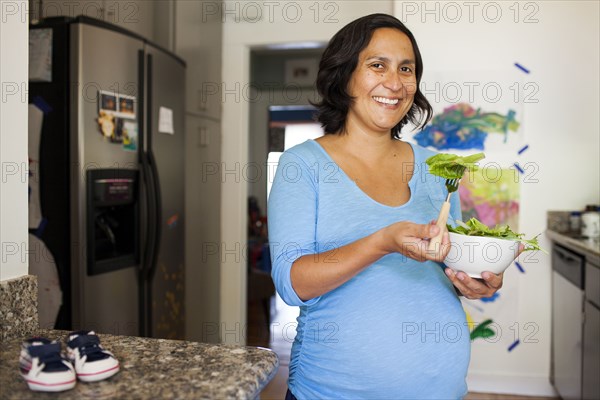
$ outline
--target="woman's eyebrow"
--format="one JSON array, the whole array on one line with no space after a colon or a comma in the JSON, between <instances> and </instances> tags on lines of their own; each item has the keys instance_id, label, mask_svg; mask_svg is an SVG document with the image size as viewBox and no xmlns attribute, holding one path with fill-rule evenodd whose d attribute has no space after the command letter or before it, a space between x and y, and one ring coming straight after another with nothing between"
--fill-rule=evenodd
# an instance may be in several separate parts
<instances>
[{"instance_id":1,"label":"woman's eyebrow","mask_svg":"<svg viewBox=\"0 0 600 400\"><path fill-rule=\"evenodd\" d=\"M376 60L380 61L389 62L391 61L390 58L384 56L380 56L374 55L376 56L371 56L366 59L365 61L369 61ZM400 62L400 65L414 65L415 61L412 59L405 59Z\"/></svg>"}]
</instances>

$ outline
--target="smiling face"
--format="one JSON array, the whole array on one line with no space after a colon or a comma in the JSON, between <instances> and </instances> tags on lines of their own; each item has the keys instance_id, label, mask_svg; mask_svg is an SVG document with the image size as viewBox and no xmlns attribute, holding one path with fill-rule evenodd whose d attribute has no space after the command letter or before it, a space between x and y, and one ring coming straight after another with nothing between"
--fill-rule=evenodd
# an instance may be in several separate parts
<instances>
[{"instance_id":1,"label":"smiling face","mask_svg":"<svg viewBox=\"0 0 600 400\"><path fill-rule=\"evenodd\" d=\"M358 62L348 84L348 94L354 98L347 115L346 124L346 131L359 130L368 133L384 133L389 135L390 130L400 122L412 106L417 87L417 79L415 71L415 56L410 39L402 32L393 28L381 28L374 31L368 46L360 52Z\"/></svg>"}]
</instances>

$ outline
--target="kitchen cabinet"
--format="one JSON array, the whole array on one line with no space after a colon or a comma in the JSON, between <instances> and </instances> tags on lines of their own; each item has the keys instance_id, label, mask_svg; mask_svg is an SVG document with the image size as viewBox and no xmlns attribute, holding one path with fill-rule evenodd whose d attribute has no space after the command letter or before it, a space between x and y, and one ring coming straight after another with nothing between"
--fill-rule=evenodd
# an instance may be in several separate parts
<instances>
[{"instance_id":1,"label":"kitchen cabinet","mask_svg":"<svg viewBox=\"0 0 600 400\"><path fill-rule=\"evenodd\" d=\"M221 246L220 209L222 175L220 157L221 151L220 122L210 119L186 114L186 160L185 189L186 215L189 221L197 221L186 225L186 280L185 284L186 306L186 339L214 343L218 343L220 339L218 330L219 312L220 292L219 286L220 276Z\"/></svg>"},{"instance_id":2,"label":"kitchen cabinet","mask_svg":"<svg viewBox=\"0 0 600 400\"><path fill-rule=\"evenodd\" d=\"M146 0L129 0L125 1L119 0L103 0L103 20L134 32L153 41L155 38L154 32L155 12L155 2L150 2Z\"/></svg>"},{"instance_id":3,"label":"kitchen cabinet","mask_svg":"<svg viewBox=\"0 0 600 400\"><path fill-rule=\"evenodd\" d=\"M600 335L600 246L598 241L581 240L548 230L547 235L553 241L552 258L552 357L551 380L560 396L565 400L572 399L600 399L600 340Z\"/></svg>"},{"instance_id":4,"label":"kitchen cabinet","mask_svg":"<svg viewBox=\"0 0 600 400\"><path fill-rule=\"evenodd\" d=\"M583 343L584 343L583 354L582 399L600 399L600 382L598 377L600 377L600 271L600 266L587 262L585 269L586 282L585 287L585 298Z\"/></svg>"},{"instance_id":5,"label":"kitchen cabinet","mask_svg":"<svg viewBox=\"0 0 600 400\"><path fill-rule=\"evenodd\" d=\"M155 2L144 0L94 0L60 1L36 0L31 3L32 14L32 19L62 16L74 17L82 15L93 18L99 19L121 27L137 34L150 40L154 40L155 5L161 2Z\"/></svg>"},{"instance_id":6,"label":"kitchen cabinet","mask_svg":"<svg viewBox=\"0 0 600 400\"><path fill-rule=\"evenodd\" d=\"M228 86L221 79L222 41L222 24L221 13L216 11L223 7L219 1L195 1L178 1L175 10L176 47L175 52L187 61L187 74L186 105L188 113L215 120L221 120L221 106L225 90L230 99L237 99L241 94L241 88L239 84L232 83Z\"/></svg>"},{"instance_id":7,"label":"kitchen cabinet","mask_svg":"<svg viewBox=\"0 0 600 400\"><path fill-rule=\"evenodd\" d=\"M225 177L225 170L234 169L240 165L226 166L221 163L221 85L222 23L219 12L221 5L220 1L195 1L176 1L174 9L174 38L175 52L186 61L186 133L186 213L188 220L197 222L186 225L186 337L191 340L215 343L221 340L219 335L220 279L222 249L220 218L221 204L221 186Z\"/></svg>"}]
</instances>

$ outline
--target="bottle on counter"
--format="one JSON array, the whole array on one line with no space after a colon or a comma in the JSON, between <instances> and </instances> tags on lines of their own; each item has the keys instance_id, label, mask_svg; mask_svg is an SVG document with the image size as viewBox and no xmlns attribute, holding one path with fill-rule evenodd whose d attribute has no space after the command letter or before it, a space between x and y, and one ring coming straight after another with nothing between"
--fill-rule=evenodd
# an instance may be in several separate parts
<instances>
[{"instance_id":1,"label":"bottle on counter","mask_svg":"<svg viewBox=\"0 0 600 400\"><path fill-rule=\"evenodd\" d=\"M581 217L581 234L583 237L596 239L600 237L600 212L598 211L599 207L595 205L587 205L585 211Z\"/></svg>"}]
</instances>

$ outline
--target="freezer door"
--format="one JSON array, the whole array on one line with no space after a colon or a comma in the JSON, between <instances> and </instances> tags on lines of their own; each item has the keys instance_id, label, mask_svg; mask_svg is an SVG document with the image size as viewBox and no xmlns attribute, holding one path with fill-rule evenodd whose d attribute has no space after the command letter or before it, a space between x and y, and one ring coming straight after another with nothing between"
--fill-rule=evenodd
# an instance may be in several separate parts
<instances>
[{"instance_id":1,"label":"freezer door","mask_svg":"<svg viewBox=\"0 0 600 400\"><path fill-rule=\"evenodd\" d=\"M86 183L89 175L88 170L106 169L119 170L138 170L138 153L132 141L136 124L138 87L138 51L144 49L142 41L109 29L83 23L71 24L70 59L72 89L70 94L71 114L71 197L73 206L71 212L72 252L73 328L90 329L105 333L131 335L139 335L138 306L138 265L133 261L128 265L121 265L120 269L92 275L88 274L88 245L86 235L88 229L104 228L95 226L94 217L89 215L88 205L91 201L86 190ZM108 218L107 225L119 223ZM131 133L125 138L127 130Z\"/></svg>"},{"instance_id":2,"label":"freezer door","mask_svg":"<svg viewBox=\"0 0 600 400\"><path fill-rule=\"evenodd\" d=\"M157 239L149 275L151 280L148 301L151 305L151 311L148 323L150 336L154 337L183 339L185 334L184 323L185 312L184 307L184 256L184 198L184 158L185 66L181 61L169 54L147 44L146 49L146 118L144 145L157 178L156 185L158 194Z\"/></svg>"}]
</instances>

